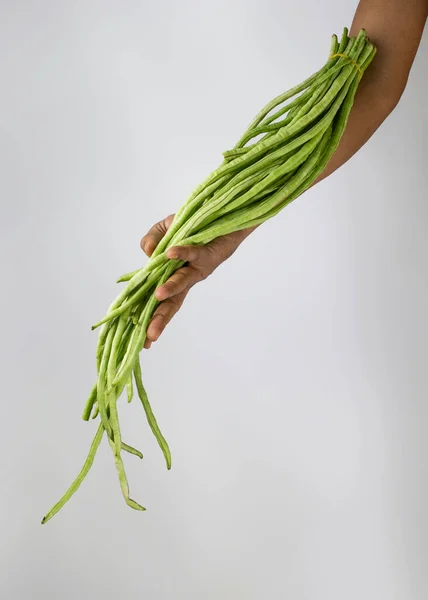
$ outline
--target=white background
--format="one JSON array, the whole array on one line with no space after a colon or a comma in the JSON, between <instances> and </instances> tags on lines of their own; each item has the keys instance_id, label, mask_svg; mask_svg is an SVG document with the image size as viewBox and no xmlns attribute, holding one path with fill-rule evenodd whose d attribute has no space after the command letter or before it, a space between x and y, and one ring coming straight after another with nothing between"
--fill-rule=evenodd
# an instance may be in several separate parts
<instances>
[{"instance_id":1,"label":"white background","mask_svg":"<svg viewBox=\"0 0 428 600\"><path fill-rule=\"evenodd\" d=\"M43 528L40 519L71 482L85 458L96 425L79 419L93 381L96 334L89 330L118 292L116 277L145 263L138 242L149 226L179 207L193 188L221 161L221 152L232 146L261 105L321 67L328 55L331 34L352 22L355 0L274 0L162 1L0 1L0 48L1 350L1 393L0 596L12 600L174 599L181 600L343 600L423 600L428 590L427 346L428 332L427 74L428 44L425 36L401 104L363 150L352 161L256 232L212 278L195 288L162 339L143 355L143 370L152 405L173 452L173 470L168 473L138 401L119 406L125 440L143 450L146 458L125 457L133 497L149 508L145 513L134 512L123 503L110 449L103 443L87 480L65 508Z\"/></svg>"}]
</instances>

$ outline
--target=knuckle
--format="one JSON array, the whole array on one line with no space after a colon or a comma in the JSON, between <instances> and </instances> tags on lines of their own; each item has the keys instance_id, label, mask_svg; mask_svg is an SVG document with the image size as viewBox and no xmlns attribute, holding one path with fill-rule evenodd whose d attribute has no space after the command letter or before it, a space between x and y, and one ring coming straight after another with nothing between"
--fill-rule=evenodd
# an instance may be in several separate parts
<instances>
[{"instance_id":1,"label":"knuckle","mask_svg":"<svg viewBox=\"0 0 428 600\"><path fill-rule=\"evenodd\" d=\"M173 220L175 215L174 214L170 214L165 218L164 223L167 229L169 228Z\"/></svg>"},{"instance_id":2,"label":"knuckle","mask_svg":"<svg viewBox=\"0 0 428 600\"><path fill-rule=\"evenodd\" d=\"M206 248L207 255L211 258L215 258L217 254L217 248L213 243L212 245L208 245L204 248Z\"/></svg>"}]
</instances>

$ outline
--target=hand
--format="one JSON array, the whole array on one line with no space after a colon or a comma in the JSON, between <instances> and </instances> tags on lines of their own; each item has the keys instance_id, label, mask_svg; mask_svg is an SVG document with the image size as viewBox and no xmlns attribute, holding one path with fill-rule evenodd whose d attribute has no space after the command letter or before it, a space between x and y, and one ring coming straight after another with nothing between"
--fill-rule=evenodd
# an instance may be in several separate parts
<instances>
[{"instance_id":1,"label":"hand","mask_svg":"<svg viewBox=\"0 0 428 600\"><path fill-rule=\"evenodd\" d=\"M217 238L205 246L183 246L171 247L166 254L169 259L177 259L187 262L184 266L176 271L167 282L156 289L155 296L161 302L154 314L147 330L147 335L145 345L146 349L150 348L151 344L158 339L166 326L181 307L191 287L211 275L218 266L231 256L240 244L251 232L254 229L241 231ZM152 227L146 235L141 239L141 247L149 258L160 241L165 235L173 220L174 215L170 215Z\"/></svg>"}]
</instances>

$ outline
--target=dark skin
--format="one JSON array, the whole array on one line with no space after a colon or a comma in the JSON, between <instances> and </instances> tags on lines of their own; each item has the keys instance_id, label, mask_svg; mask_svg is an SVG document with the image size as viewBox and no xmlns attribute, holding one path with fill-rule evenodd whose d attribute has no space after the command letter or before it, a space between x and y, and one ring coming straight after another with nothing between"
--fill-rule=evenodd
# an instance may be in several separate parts
<instances>
[{"instance_id":1,"label":"dark skin","mask_svg":"<svg viewBox=\"0 0 428 600\"><path fill-rule=\"evenodd\" d=\"M336 151L321 176L315 181L315 185L330 175L349 160L370 138L396 107L405 89L410 71L418 49L428 15L428 0L360 0L349 35L356 36L363 27L377 48L377 55L361 81L344 135ZM166 326L181 307L190 289L197 283L207 278L226 260L231 256L241 244L256 228L252 228L217 238L205 246L186 246L170 248L167 252L168 258L177 258L186 262L185 266L175 272L169 280L155 291L156 298L161 301L147 330L146 349L159 338ZM171 224L174 215L170 215L151 228L141 241L141 247L149 257Z\"/></svg>"}]
</instances>

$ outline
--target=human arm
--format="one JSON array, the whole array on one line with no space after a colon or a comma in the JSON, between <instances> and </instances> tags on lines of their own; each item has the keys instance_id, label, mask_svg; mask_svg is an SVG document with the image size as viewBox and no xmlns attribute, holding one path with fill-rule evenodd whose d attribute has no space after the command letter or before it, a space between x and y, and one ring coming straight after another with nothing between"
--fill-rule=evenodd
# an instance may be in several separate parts
<instances>
[{"instance_id":1,"label":"human arm","mask_svg":"<svg viewBox=\"0 0 428 600\"><path fill-rule=\"evenodd\" d=\"M349 160L370 138L395 108L403 94L420 41L428 14L428 0L360 0L349 35L356 35L363 27L377 48L376 57L360 83L346 129L338 148L323 172L313 185L326 178ZM167 324L181 306L188 292L194 284L206 278L223 262L232 255L239 246L256 228L233 233L216 239L205 246L185 246L169 249L166 255L170 258L178 258L188 263L180 269L163 285L156 290L155 295L161 302L155 313L147 331L146 348L158 338ZM165 234L172 220L172 215L154 225L141 242L142 248L149 257Z\"/></svg>"}]
</instances>

